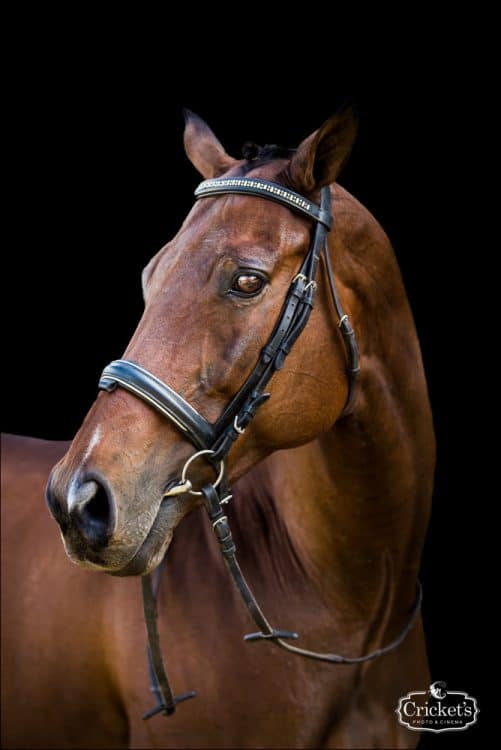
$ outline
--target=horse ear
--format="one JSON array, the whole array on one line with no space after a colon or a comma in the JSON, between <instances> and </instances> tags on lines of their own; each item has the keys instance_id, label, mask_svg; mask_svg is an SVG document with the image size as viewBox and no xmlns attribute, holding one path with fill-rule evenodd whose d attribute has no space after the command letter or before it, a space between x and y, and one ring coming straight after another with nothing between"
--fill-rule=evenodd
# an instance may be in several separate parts
<instances>
[{"instance_id":1,"label":"horse ear","mask_svg":"<svg viewBox=\"0 0 501 750\"><path fill-rule=\"evenodd\" d=\"M189 110L183 110L185 120L184 143L186 154L192 163L205 179L216 177L229 169L237 161L226 153L223 147L207 124L197 115Z\"/></svg>"},{"instance_id":2,"label":"horse ear","mask_svg":"<svg viewBox=\"0 0 501 750\"><path fill-rule=\"evenodd\" d=\"M345 105L319 128L302 142L293 156L287 170L287 178L293 188L301 193L308 193L334 182L348 158L355 140L358 128L358 119L354 105L350 103Z\"/></svg>"}]
</instances>

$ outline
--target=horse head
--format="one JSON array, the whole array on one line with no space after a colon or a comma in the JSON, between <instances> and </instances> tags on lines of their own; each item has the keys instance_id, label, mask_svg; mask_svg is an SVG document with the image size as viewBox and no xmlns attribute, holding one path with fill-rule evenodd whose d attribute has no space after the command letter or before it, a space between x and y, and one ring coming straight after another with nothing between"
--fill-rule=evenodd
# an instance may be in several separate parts
<instances>
[{"instance_id":1,"label":"horse head","mask_svg":"<svg viewBox=\"0 0 501 750\"><path fill-rule=\"evenodd\" d=\"M229 402L246 381L273 330L290 287L311 244L314 228L309 218L257 195L224 194L197 201L174 238L155 255L143 271L144 313L123 357L148 371L187 401L208 423L215 424ZM144 574L159 564L181 519L200 504L200 496L187 493L165 495L194 451L191 443L150 405L122 387L99 394L65 456L53 470L46 489L49 508L59 524L68 556L76 563L120 575ZM317 301L308 324L281 369L274 374L267 389L271 396L230 451L227 461L228 479L233 482L274 451L304 444L331 428L342 412L348 395L345 347L333 315L324 267L319 267ZM194 113L187 113L184 139L187 156L205 179L250 177L273 182L318 204L322 188L334 182L351 149L356 133L356 117L348 106L327 121L292 152L276 147L248 148L244 159L231 158L207 125ZM214 470L207 462L198 460L190 466L190 481L195 487L214 480ZM174 179L168 189L175 191Z\"/></svg>"}]
</instances>

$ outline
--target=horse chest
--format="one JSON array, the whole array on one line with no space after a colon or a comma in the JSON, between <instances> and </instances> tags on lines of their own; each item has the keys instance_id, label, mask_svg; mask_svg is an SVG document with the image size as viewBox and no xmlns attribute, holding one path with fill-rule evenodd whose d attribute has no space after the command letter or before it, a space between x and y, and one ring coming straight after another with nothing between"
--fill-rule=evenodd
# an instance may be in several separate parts
<instances>
[{"instance_id":1,"label":"horse chest","mask_svg":"<svg viewBox=\"0 0 501 750\"><path fill-rule=\"evenodd\" d=\"M132 747L198 747L319 746L326 726L331 724L336 714L343 715L353 690L357 670L351 667L339 669L298 659L265 643L244 643L242 636L252 628L249 618L226 581L208 567L205 585L174 591L169 580L159 601L159 627L169 677L176 692L196 690L197 697L178 706L175 715L170 717L157 716L144 723L140 716L153 705L146 668L144 627L138 599L129 617L115 624L115 666L119 674L120 693L128 716L131 733L130 742ZM270 592L262 598L267 610L300 626L305 640L328 637L325 622L299 594L296 600ZM330 624L335 631L336 625L333 617ZM127 611L122 604L120 612Z\"/></svg>"}]
</instances>

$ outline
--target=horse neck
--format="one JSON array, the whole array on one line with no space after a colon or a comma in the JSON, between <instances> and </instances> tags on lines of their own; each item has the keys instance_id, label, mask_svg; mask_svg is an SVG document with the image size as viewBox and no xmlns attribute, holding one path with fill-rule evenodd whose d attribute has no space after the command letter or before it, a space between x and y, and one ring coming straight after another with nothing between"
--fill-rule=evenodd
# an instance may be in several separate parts
<instances>
[{"instance_id":1,"label":"horse neck","mask_svg":"<svg viewBox=\"0 0 501 750\"><path fill-rule=\"evenodd\" d=\"M295 567L299 576L315 584L323 597L332 598L362 614L372 607L384 588L384 599L398 601L400 608L410 607L415 594L417 575L429 511L434 460L434 439L426 386L416 332L398 268L389 242L374 218L341 188L334 188L334 212L337 228L331 239L332 262L342 302L356 330L361 356L361 372L350 414L338 420L330 432L301 447L273 454L246 478L246 494L254 494L250 502L242 503L243 514L259 514L261 528L266 528L268 551L278 575ZM249 526L249 517L241 525Z\"/></svg>"}]
</instances>

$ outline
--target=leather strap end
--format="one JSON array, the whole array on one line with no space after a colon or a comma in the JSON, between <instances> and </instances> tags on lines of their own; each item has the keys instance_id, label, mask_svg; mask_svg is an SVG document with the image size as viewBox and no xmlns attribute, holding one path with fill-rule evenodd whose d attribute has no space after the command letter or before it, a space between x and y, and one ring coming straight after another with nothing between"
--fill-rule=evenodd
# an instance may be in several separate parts
<instances>
[{"instance_id":1,"label":"leather strap end","mask_svg":"<svg viewBox=\"0 0 501 750\"><path fill-rule=\"evenodd\" d=\"M180 694L174 698L174 704L169 706L162 703L141 715L143 720L147 720L160 713L161 713L165 716L170 716L174 714L176 709L177 704L197 696L196 691L191 691Z\"/></svg>"},{"instance_id":2,"label":"leather strap end","mask_svg":"<svg viewBox=\"0 0 501 750\"><path fill-rule=\"evenodd\" d=\"M244 641L250 642L260 640L266 640L287 639L296 640L299 638L299 634L294 632L288 631L277 630L273 629L271 633L267 634L268 633L259 632L251 633L244 636Z\"/></svg>"},{"instance_id":3,"label":"leather strap end","mask_svg":"<svg viewBox=\"0 0 501 750\"><path fill-rule=\"evenodd\" d=\"M213 486L209 484L201 489L209 517L214 522L219 517L223 515L223 513L217 492Z\"/></svg>"},{"instance_id":4,"label":"leather strap end","mask_svg":"<svg viewBox=\"0 0 501 750\"><path fill-rule=\"evenodd\" d=\"M109 378L102 376L99 382L99 389L104 390L108 392L112 392L117 388L118 384L117 382Z\"/></svg>"},{"instance_id":5,"label":"leather strap end","mask_svg":"<svg viewBox=\"0 0 501 750\"><path fill-rule=\"evenodd\" d=\"M161 704L144 713L141 718L145 721L160 713L166 716L172 715L175 711L174 707L169 710L164 704Z\"/></svg>"}]
</instances>

